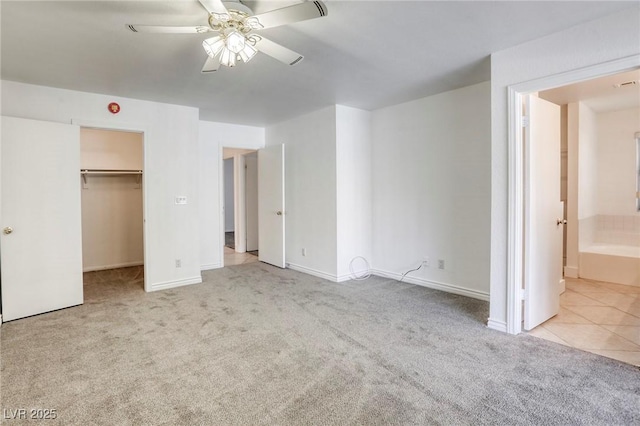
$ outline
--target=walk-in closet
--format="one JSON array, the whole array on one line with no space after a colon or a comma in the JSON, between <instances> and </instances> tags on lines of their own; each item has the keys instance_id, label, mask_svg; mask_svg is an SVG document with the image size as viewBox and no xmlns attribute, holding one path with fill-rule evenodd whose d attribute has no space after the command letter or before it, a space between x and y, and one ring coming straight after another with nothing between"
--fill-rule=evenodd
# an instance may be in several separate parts
<instances>
[{"instance_id":1,"label":"walk-in closet","mask_svg":"<svg viewBox=\"0 0 640 426\"><path fill-rule=\"evenodd\" d=\"M139 133L88 128L81 128L80 135L81 157L80 183L82 187L81 191L83 268L85 292L92 287L116 287L125 282L136 282L142 291L144 287L143 192L143 134Z\"/></svg>"}]
</instances>

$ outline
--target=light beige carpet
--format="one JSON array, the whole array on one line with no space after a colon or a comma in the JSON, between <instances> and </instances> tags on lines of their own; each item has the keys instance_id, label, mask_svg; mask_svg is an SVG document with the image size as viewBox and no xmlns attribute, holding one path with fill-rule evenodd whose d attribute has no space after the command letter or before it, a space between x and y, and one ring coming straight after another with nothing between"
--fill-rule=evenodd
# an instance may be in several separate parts
<instances>
[{"instance_id":1,"label":"light beige carpet","mask_svg":"<svg viewBox=\"0 0 640 426\"><path fill-rule=\"evenodd\" d=\"M336 284L296 272L257 263L205 272L203 284L148 294L143 292L140 267L87 275L85 305L4 324L1 330L1 404L3 409L36 408L57 410L57 419L45 424L166 425L255 424L323 425L328 424L621 424L640 424L640 370L629 365L528 336L511 336L487 329L488 303L381 278Z\"/></svg>"}]
</instances>

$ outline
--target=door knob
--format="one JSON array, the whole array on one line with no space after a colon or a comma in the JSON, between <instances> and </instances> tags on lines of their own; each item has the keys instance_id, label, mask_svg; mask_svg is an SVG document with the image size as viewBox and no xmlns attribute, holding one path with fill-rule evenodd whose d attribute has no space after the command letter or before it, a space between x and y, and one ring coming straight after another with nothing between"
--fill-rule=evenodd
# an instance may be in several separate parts
<instances>
[{"instance_id":1,"label":"door knob","mask_svg":"<svg viewBox=\"0 0 640 426\"><path fill-rule=\"evenodd\" d=\"M14 230L10 227L6 227L3 229L3 233L6 235L8 235L12 233L13 231Z\"/></svg>"},{"instance_id":2,"label":"door knob","mask_svg":"<svg viewBox=\"0 0 640 426\"><path fill-rule=\"evenodd\" d=\"M275 213L279 216L283 215L282 214L282 211L278 211Z\"/></svg>"},{"instance_id":3,"label":"door knob","mask_svg":"<svg viewBox=\"0 0 640 426\"><path fill-rule=\"evenodd\" d=\"M557 226L561 225L562 224L567 224L567 220L565 219L566 220L561 219L557 219Z\"/></svg>"}]
</instances>

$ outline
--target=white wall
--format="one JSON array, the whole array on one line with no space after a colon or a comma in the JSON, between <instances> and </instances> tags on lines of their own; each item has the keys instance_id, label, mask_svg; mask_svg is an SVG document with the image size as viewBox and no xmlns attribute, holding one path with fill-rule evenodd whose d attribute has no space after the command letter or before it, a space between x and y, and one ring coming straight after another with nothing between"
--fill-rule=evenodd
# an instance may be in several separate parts
<instances>
[{"instance_id":1,"label":"white wall","mask_svg":"<svg viewBox=\"0 0 640 426\"><path fill-rule=\"evenodd\" d=\"M225 232L234 232L234 158L228 158L224 160L224 204Z\"/></svg>"},{"instance_id":2,"label":"white wall","mask_svg":"<svg viewBox=\"0 0 640 426\"><path fill-rule=\"evenodd\" d=\"M490 84L487 82L379 110L373 111L373 256L376 272L399 279L401 274L420 265L424 257L429 257L430 266L408 276L404 280L487 300L489 288L490 200ZM445 259L445 270L438 270L438 259Z\"/></svg>"},{"instance_id":3,"label":"white wall","mask_svg":"<svg viewBox=\"0 0 640 426\"><path fill-rule=\"evenodd\" d=\"M87 185L81 189L82 201L82 236L83 270L88 271L117 268L138 265L142 265L144 260L143 247L143 201L141 185L137 184L137 176L130 175L126 176L92 176L88 178Z\"/></svg>"},{"instance_id":4,"label":"white wall","mask_svg":"<svg viewBox=\"0 0 640 426\"><path fill-rule=\"evenodd\" d=\"M143 195L140 175L87 175L81 189L82 221L82 258L84 271L107 269L144 264L143 226ZM139 133L102 130L98 129L80 128L80 169L143 170L143 135Z\"/></svg>"},{"instance_id":5,"label":"white wall","mask_svg":"<svg viewBox=\"0 0 640 426\"><path fill-rule=\"evenodd\" d=\"M222 199L224 192L222 186L222 146L256 150L264 147L265 141L265 128L204 121L199 122L199 142L197 152L199 160L199 208L200 252L200 266L202 270L222 267L223 261L224 229L224 219L221 211Z\"/></svg>"},{"instance_id":6,"label":"white wall","mask_svg":"<svg viewBox=\"0 0 640 426\"><path fill-rule=\"evenodd\" d=\"M598 173L598 136L596 116L595 112L580 101L577 105L578 111L578 176L578 203L579 251L593 243L596 230L597 220Z\"/></svg>"},{"instance_id":7,"label":"white wall","mask_svg":"<svg viewBox=\"0 0 640 426\"><path fill-rule=\"evenodd\" d=\"M337 199L336 188L336 107L332 106L266 128L266 146L285 143L285 261L291 268L336 280L337 250L336 231L337 227L336 210ZM302 255L302 248L306 248L306 256Z\"/></svg>"},{"instance_id":8,"label":"white wall","mask_svg":"<svg viewBox=\"0 0 640 426\"><path fill-rule=\"evenodd\" d=\"M640 107L597 114L597 157L598 161L597 204L597 213L604 215L632 216L639 214L636 209L636 197L635 199L637 173L636 166L636 143L634 134L640 130Z\"/></svg>"},{"instance_id":9,"label":"white wall","mask_svg":"<svg viewBox=\"0 0 640 426\"><path fill-rule=\"evenodd\" d=\"M337 224L337 281L351 279L350 264L355 257L364 257L372 268L372 177L371 172L372 164L371 117L370 112L344 106L336 105L336 184L337 212L336 216ZM355 260L352 265L356 276L362 276L366 269L366 263L360 260Z\"/></svg>"},{"instance_id":10,"label":"white wall","mask_svg":"<svg viewBox=\"0 0 640 426\"><path fill-rule=\"evenodd\" d=\"M578 162L578 220L591 217L597 215L598 173L598 132L595 112L583 103L578 103L578 141L579 145Z\"/></svg>"},{"instance_id":11,"label":"white wall","mask_svg":"<svg viewBox=\"0 0 640 426\"><path fill-rule=\"evenodd\" d=\"M32 85L6 81L2 81L2 115L65 123L77 120L80 125L90 122L99 127L111 127L127 130L138 129L145 131L145 168L144 172L146 233L145 277L147 289L152 290L193 283L201 282L199 250L197 173L198 155L198 110L194 108ZM122 108L120 114L114 115L107 110L107 105L115 100ZM187 196L189 203L185 205L174 205L175 195ZM182 267L176 268L175 259L181 259Z\"/></svg>"},{"instance_id":12,"label":"white wall","mask_svg":"<svg viewBox=\"0 0 640 426\"><path fill-rule=\"evenodd\" d=\"M587 67L618 59L640 54L640 44L638 38L640 31L640 5L630 3L630 8L622 12L597 20L573 27L561 32L492 54L491 79L492 94L491 125L492 140L491 145L491 284L490 327L506 330L507 304L507 237L508 215L508 133L508 119L507 90L508 86Z\"/></svg>"},{"instance_id":13,"label":"white wall","mask_svg":"<svg viewBox=\"0 0 640 426\"><path fill-rule=\"evenodd\" d=\"M578 278L579 228L578 214L579 196L578 179L579 181L579 107L578 103L572 103L567 105L567 199L566 210L567 214L566 236L566 264L564 268L564 275L567 277Z\"/></svg>"}]
</instances>

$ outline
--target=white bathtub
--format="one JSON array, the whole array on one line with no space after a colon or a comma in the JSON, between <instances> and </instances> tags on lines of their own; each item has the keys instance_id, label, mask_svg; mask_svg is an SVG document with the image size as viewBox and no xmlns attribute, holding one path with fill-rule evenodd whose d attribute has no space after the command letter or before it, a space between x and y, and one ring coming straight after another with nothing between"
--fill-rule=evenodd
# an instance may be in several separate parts
<instances>
[{"instance_id":1,"label":"white bathtub","mask_svg":"<svg viewBox=\"0 0 640 426\"><path fill-rule=\"evenodd\" d=\"M628 285L640 286L640 247L634 246L621 245L597 243L588 246L581 249L579 256L579 276L582 278Z\"/></svg>"}]
</instances>

